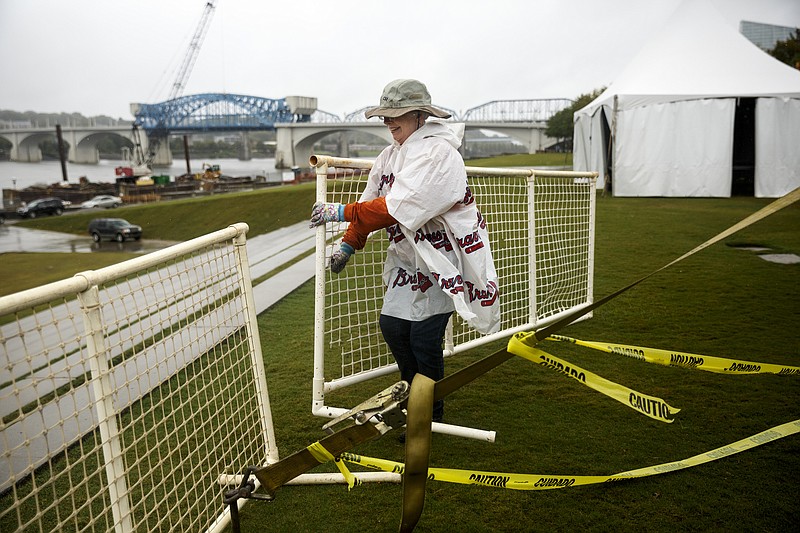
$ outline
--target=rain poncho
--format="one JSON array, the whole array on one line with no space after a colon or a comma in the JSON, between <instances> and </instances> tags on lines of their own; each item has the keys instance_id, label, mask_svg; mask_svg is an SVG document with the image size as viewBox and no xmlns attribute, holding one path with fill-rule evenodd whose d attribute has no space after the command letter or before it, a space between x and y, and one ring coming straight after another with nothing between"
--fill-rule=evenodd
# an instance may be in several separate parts
<instances>
[{"instance_id":1,"label":"rain poncho","mask_svg":"<svg viewBox=\"0 0 800 533\"><path fill-rule=\"evenodd\" d=\"M385 228L390 242L383 273L386 290L382 313L389 316L414 321L455 310L468 324L482 333L492 333L499 329L500 320L497 276L490 249L486 222L480 214L468 185L463 161L457 150L463 129L457 134L445 124L430 119L401 145L395 142L381 152L374 164L360 202L366 202L384 196L388 213L398 222Z\"/></svg>"}]
</instances>

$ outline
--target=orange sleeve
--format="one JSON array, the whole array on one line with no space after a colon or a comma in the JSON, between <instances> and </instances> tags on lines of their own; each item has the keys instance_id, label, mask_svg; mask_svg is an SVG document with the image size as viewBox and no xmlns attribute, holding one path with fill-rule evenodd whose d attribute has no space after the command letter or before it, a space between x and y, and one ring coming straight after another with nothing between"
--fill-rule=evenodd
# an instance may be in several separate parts
<instances>
[{"instance_id":1,"label":"orange sleeve","mask_svg":"<svg viewBox=\"0 0 800 533\"><path fill-rule=\"evenodd\" d=\"M384 196L369 201L347 204L344 209L344 217L350 224L342 240L357 250L364 248L367 238L370 232L390 226L397 223L396 219L389 214Z\"/></svg>"}]
</instances>

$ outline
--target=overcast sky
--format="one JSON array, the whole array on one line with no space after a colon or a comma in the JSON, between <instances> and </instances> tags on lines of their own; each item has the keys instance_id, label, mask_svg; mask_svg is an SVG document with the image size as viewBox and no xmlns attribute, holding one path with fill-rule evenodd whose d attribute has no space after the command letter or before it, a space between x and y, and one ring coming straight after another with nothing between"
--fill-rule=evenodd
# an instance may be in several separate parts
<instances>
[{"instance_id":1,"label":"overcast sky","mask_svg":"<svg viewBox=\"0 0 800 533\"><path fill-rule=\"evenodd\" d=\"M219 0L184 94L223 92L277 98L293 95L317 97L320 109L342 116L363 106L377 104L384 84L396 78L417 78L427 84L435 103L461 112L490 101L505 99L571 98L609 84L653 33L661 27L683 0L352 0ZM0 109L45 112L78 112L88 116L104 114L131 120L130 102L156 103L166 99L202 15L206 0L0 0ZM737 31L740 19L794 27L800 26L800 0L709 0Z\"/></svg>"}]
</instances>

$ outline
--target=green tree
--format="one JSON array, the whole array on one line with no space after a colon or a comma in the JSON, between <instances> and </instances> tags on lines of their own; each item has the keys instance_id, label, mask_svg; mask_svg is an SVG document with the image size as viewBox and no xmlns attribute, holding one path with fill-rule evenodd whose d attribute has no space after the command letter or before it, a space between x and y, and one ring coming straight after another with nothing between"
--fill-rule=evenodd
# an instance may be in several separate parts
<instances>
[{"instance_id":1,"label":"green tree","mask_svg":"<svg viewBox=\"0 0 800 533\"><path fill-rule=\"evenodd\" d=\"M771 55L780 61L792 67L800 70L800 29L796 29L794 34L784 41L778 41L773 49L768 52Z\"/></svg>"},{"instance_id":2,"label":"green tree","mask_svg":"<svg viewBox=\"0 0 800 533\"><path fill-rule=\"evenodd\" d=\"M571 146L574 133L573 124L573 117L574 113L587 105L599 96L605 90L605 86L586 94L582 94L576 98L570 106L556 113L548 120L547 127L545 132L547 136L556 139L566 139Z\"/></svg>"}]
</instances>

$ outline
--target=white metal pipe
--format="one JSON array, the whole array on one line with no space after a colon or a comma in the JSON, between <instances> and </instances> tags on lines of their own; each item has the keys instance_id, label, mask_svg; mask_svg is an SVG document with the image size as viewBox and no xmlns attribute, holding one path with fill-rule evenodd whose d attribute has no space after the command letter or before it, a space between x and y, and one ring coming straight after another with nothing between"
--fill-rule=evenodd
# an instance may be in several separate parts
<instances>
[{"instance_id":1,"label":"white metal pipe","mask_svg":"<svg viewBox=\"0 0 800 533\"><path fill-rule=\"evenodd\" d=\"M492 430L482 430L474 428L448 424L437 422L432 422L432 432L479 440L490 443L494 443L496 438L496 432Z\"/></svg>"},{"instance_id":2,"label":"white metal pipe","mask_svg":"<svg viewBox=\"0 0 800 533\"><path fill-rule=\"evenodd\" d=\"M233 239L235 258L239 275L239 285L244 301L248 318L246 322L247 338L248 340L257 399L256 403L260 413L260 420L266 455L268 461L278 461L279 455L271 413L271 408L257 317L256 307L251 278L246 246L246 232L242 232Z\"/></svg>"},{"instance_id":3,"label":"white metal pipe","mask_svg":"<svg viewBox=\"0 0 800 533\"><path fill-rule=\"evenodd\" d=\"M595 229L596 203L597 195L593 193L596 189L596 176L593 180L595 183L589 197L590 206L589 221L589 243L588 247L587 284L587 300L590 304L594 302L593 289L594 291L594 274L595 252ZM590 319L593 315L593 311L584 315L581 319Z\"/></svg>"},{"instance_id":4,"label":"white metal pipe","mask_svg":"<svg viewBox=\"0 0 800 533\"><path fill-rule=\"evenodd\" d=\"M538 315L536 292L536 272L537 268L536 261L536 219L534 211L535 201L535 197L534 178L530 176L527 180L528 204L527 212L528 216L528 257L529 261L528 268L529 298L528 302L529 306L529 323L535 323Z\"/></svg>"},{"instance_id":5,"label":"white metal pipe","mask_svg":"<svg viewBox=\"0 0 800 533\"><path fill-rule=\"evenodd\" d=\"M543 170L533 169L533 175L540 177L553 177L576 178L596 178L599 174L596 172L589 172L567 171Z\"/></svg>"},{"instance_id":6,"label":"white metal pipe","mask_svg":"<svg viewBox=\"0 0 800 533\"><path fill-rule=\"evenodd\" d=\"M317 408L318 404L324 403L324 385L325 381L324 366L325 338L325 295L326 267L325 263L326 237L326 224L317 227L315 238L316 242L315 285L314 318L314 336L313 355L314 363L312 389L312 412ZM316 166L316 202L325 202L327 198L327 180L328 164L324 162Z\"/></svg>"},{"instance_id":7,"label":"white metal pipe","mask_svg":"<svg viewBox=\"0 0 800 533\"><path fill-rule=\"evenodd\" d=\"M359 383L375 378L387 375L399 371L396 362L385 366L361 372L357 374L340 378L334 379L328 382L324 383L324 392L329 392L351 385Z\"/></svg>"},{"instance_id":8,"label":"white metal pipe","mask_svg":"<svg viewBox=\"0 0 800 533\"><path fill-rule=\"evenodd\" d=\"M342 474L338 473L310 473L302 474L286 483L286 485L338 484L347 484L347 482ZM374 482L378 482L401 483L401 477L400 473L377 472L353 472L353 475L363 483ZM241 474L234 475L227 474L219 476L218 483L223 486L239 486L244 478Z\"/></svg>"},{"instance_id":9,"label":"white metal pipe","mask_svg":"<svg viewBox=\"0 0 800 533\"><path fill-rule=\"evenodd\" d=\"M478 167L466 166L465 169L468 175L477 176L514 176L527 177L531 176L576 178L581 177L597 177L599 173L595 172L561 171L519 168L517 169L486 167ZM320 168L324 166L333 167L341 167L363 169L371 169L373 164L372 160L366 160L334 157L321 155L311 155L309 162L312 167Z\"/></svg>"},{"instance_id":10,"label":"white metal pipe","mask_svg":"<svg viewBox=\"0 0 800 533\"><path fill-rule=\"evenodd\" d=\"M114 530L118 533L128 533L134 531L121 442L121 433L117 421L117 412L114 405L115 388L111 373L104 332L105 332L99 297L99 288L95 285L78 295L81 303L86 333L88 357L91 371L91 382L93 391L107 479L108 495L114 521Z\"/></svg>"},{"instance_id":11,"label":"white metal pipe","mask_svg":"<svg viewBox=\"0 0 800 533\"><path fill-rule=\"evenodd\" d=\"M340 167L364 169L371 169L373 162L369 160L342 158L320 155L312 155L309 160L310 165L319 169L323 167Z\"/></svg>"},{"instance_id":12,"label":"white metal pipe","mask_svg":"<svg viewBox=\"0 0 800 533\"><path fill-rule=\"evenodd\" d=\"M485 430L437 422L432 422L432 432L451 435L494 443L496 438L496 432L491 430ZM326 406L319 406L322 407L313 413L315 416L335 418L348 412L348 409Z\"/></svg>"}]
</instances>

